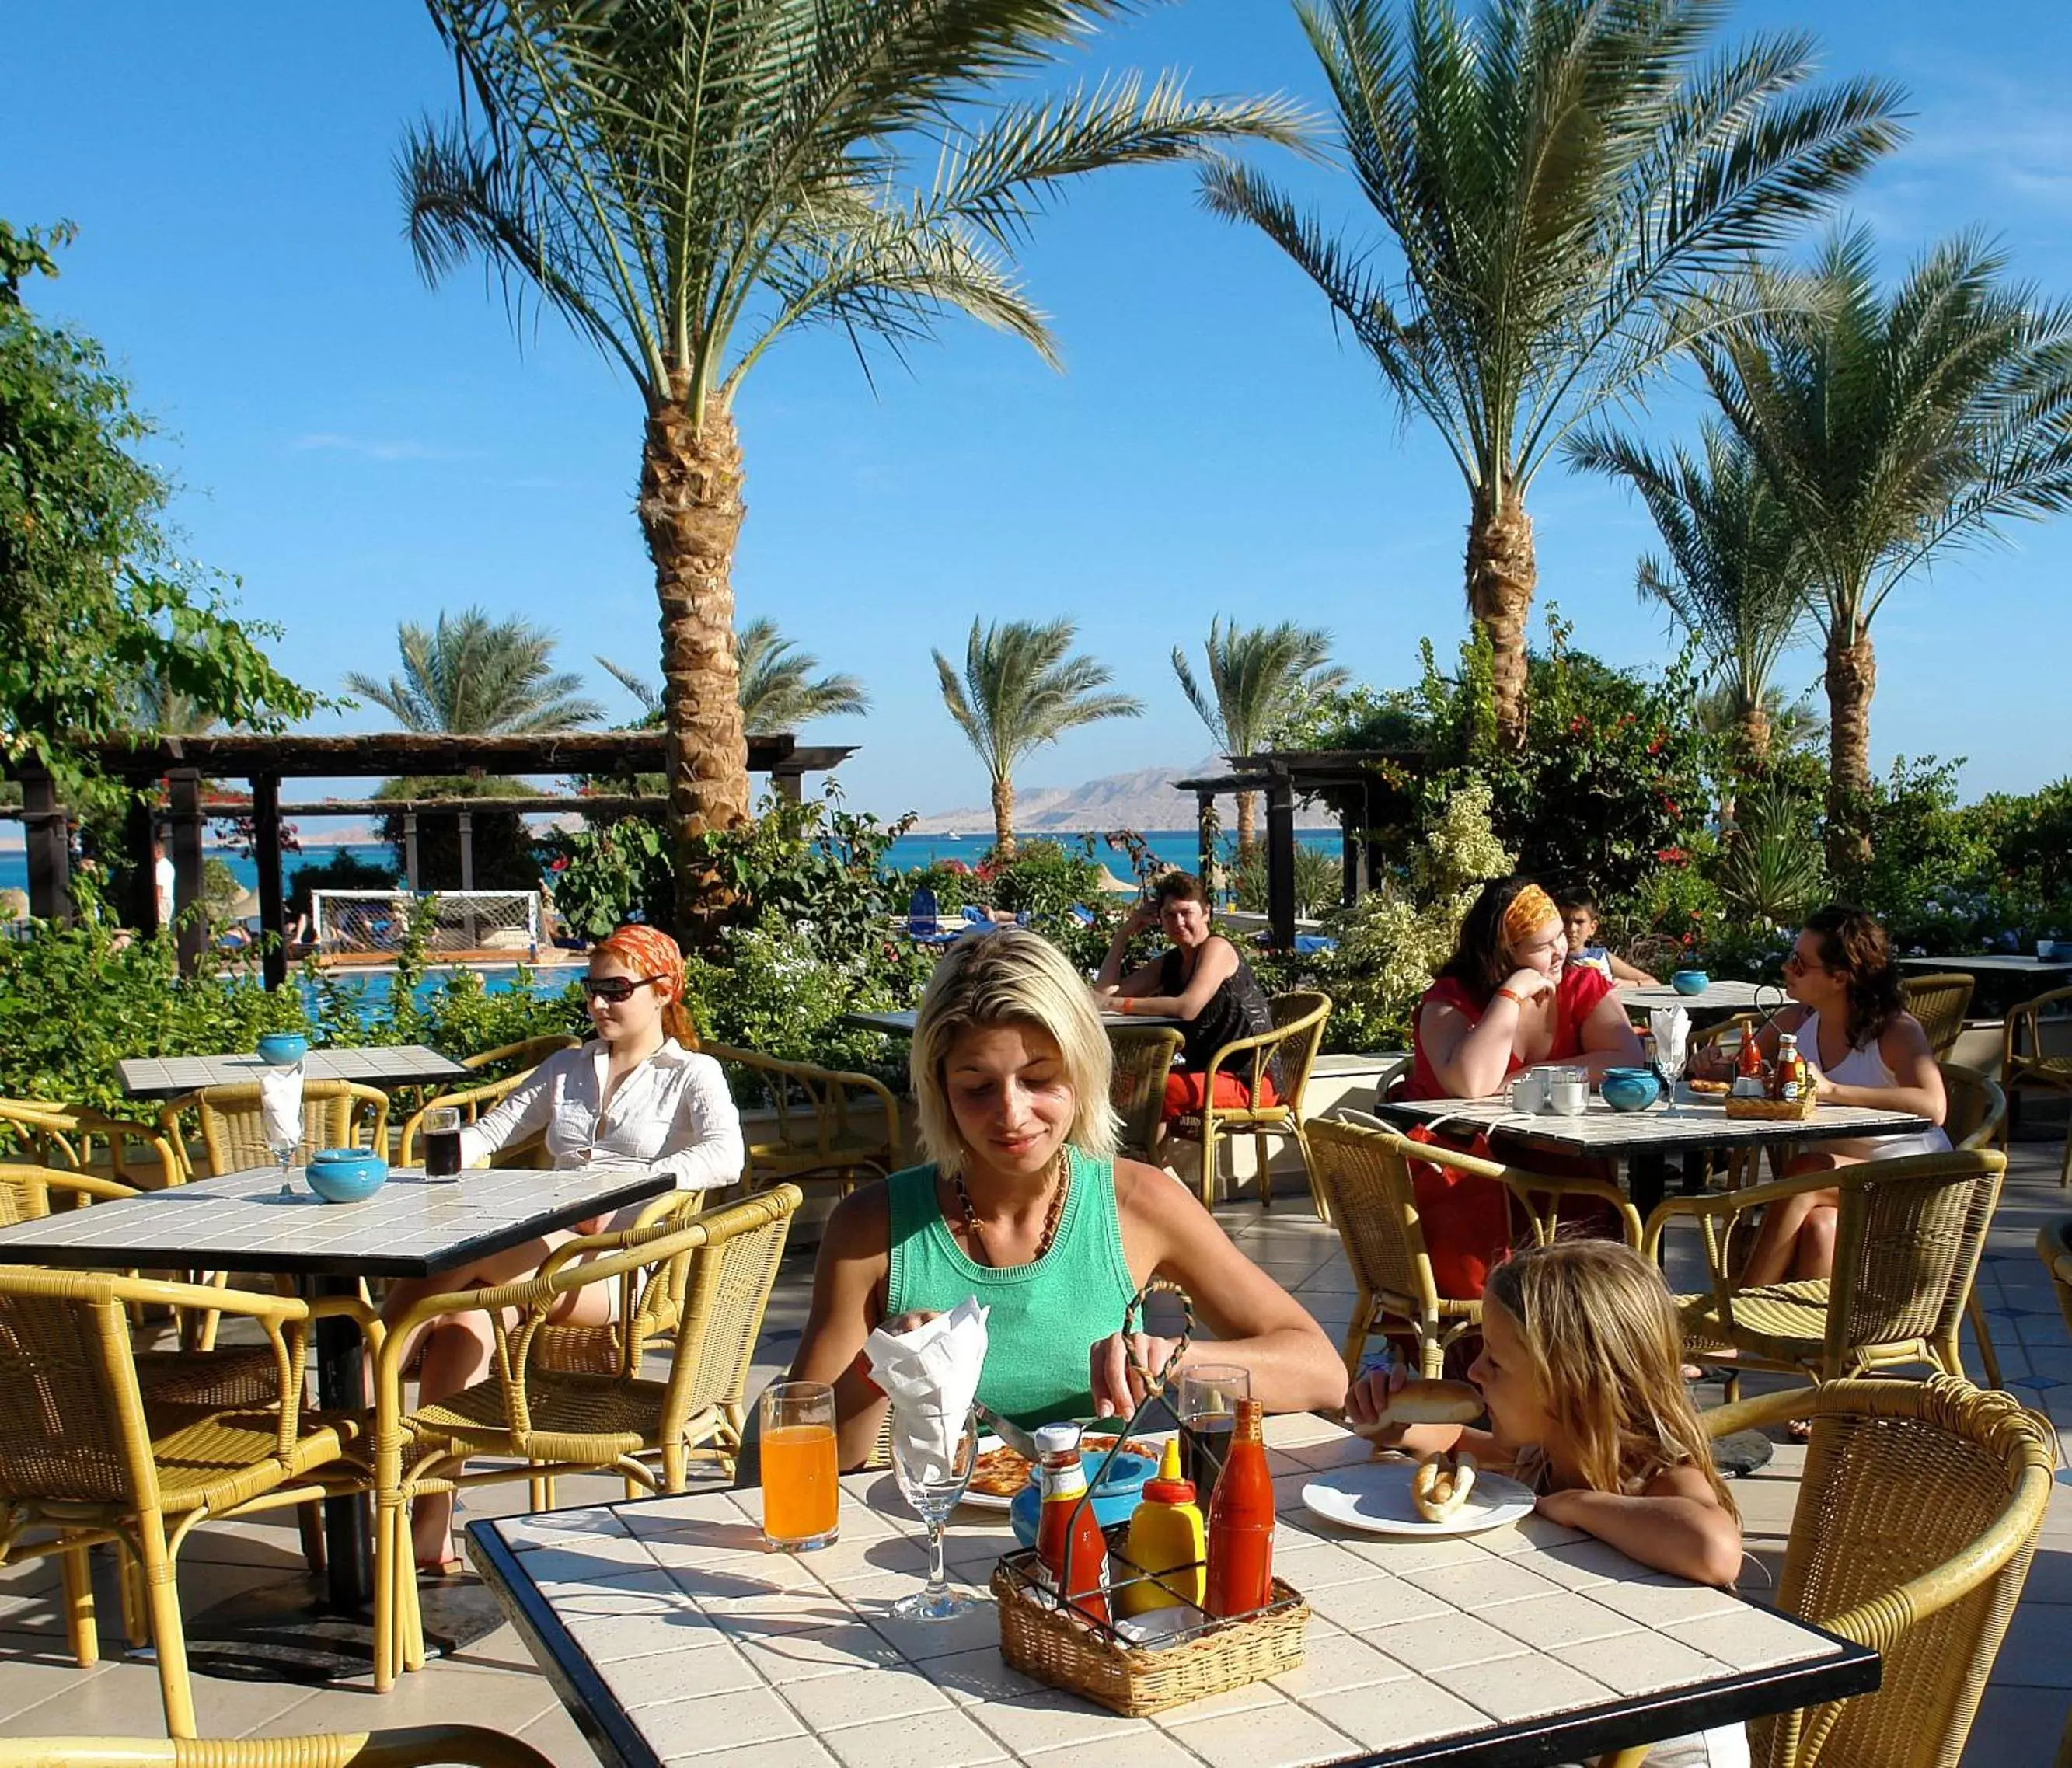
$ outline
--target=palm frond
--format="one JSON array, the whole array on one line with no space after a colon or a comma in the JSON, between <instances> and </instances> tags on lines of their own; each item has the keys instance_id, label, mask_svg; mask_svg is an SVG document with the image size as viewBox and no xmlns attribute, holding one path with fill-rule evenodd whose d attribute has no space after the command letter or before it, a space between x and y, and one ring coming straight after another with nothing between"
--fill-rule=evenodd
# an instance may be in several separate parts
<instances>
[{"instance_id":1,"label":"palm frond","mask_svg":"<svg viewBox=\"0 0 2072 1768\"><path fill-rule=\"evenodd\" d=\"M932 652L944 704L996 780L1007 780L1022 757L1077 727L1112 717L1141 716L1142 704L1128 695L1102 692L1112 678L1111 671L1092 658L1069 655L1076 629L1068 619L1047 623L1005 622L988 626L975 618L968 639L961 674L940 652Z\"/></svg>"}]
</instances>

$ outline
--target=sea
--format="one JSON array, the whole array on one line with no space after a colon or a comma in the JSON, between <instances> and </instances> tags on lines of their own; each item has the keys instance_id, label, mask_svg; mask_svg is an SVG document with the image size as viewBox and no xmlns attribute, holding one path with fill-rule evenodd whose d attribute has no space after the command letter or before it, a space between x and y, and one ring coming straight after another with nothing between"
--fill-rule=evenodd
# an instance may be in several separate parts
<instances>
[{"instance_id":1,"label":"sea","mask_svg":"<svg viewBox=\"0 0 2072 1768\"><path fill-rule=\"evenodd\" d=\"M952 835L903 836L892 844L884 862L887 871L897 873L958 859L976 865L992 845L989 833ZM343 853L366 863L395 868L395 857L388 845L378 844L305 844L299 852L284 856L284 870L290 878L300 865L323 864ZM1149 849L1165 864L1193 870L1198 860L1198 833L1191 829L1141 832ZM211 847L208 853L224 862L245 887L257 888L257 862L235 849ZM17 849L0 851L0 887L27 888L26 853ZM1121 878L1129 875L1129 857L1124 850L1108 847L1103 835L1094 836L1094 857ZM1297 841L1336 855L1341 840L1335 830L1299 830ZM1022 840L1058 840L1071 845L1079 837L1049 832L1030 832Z\"/></svg>"}]
</instances>

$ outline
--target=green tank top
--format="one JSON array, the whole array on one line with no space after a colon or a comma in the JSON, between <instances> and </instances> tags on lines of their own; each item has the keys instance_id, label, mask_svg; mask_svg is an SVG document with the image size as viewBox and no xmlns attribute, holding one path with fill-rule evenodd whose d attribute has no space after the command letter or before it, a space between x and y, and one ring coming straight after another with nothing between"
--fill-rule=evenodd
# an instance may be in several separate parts
<instances>
[{"instance_id":1,"label":"green tank top","mask_svg":"<svg viewBox=\"0 0 2072 1768\"><path fill-rule=\"evenodd\" d=\"M974 1263L956 1242L937 1205L934 1166L910 1168L890 1175L887 1182L890 1223L888 1318L919 1309L949 1311L968 1297L989 1307L989 1349L978 1395L984 1404L1026 1428L1092 1414L1087 1355L1091 1344L1120 1329L1135 1288L1121 1244L1112 1162L1095 1160L1073 1149L1069 1190L1053 1244L1041 1259L1030 1264L998 1269Z\"/></svg>"}]
</instances>

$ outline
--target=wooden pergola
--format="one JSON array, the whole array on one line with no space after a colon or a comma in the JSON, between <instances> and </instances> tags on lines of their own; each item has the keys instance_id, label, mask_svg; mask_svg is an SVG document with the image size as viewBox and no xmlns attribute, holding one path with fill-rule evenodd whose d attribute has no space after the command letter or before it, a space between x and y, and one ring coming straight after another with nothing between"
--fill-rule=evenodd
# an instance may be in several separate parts
<instances>
[{"instance_id":1,"label":"wooden pergola","mask_svg":"<svg viewBox=\"0 0 2072 1768\"><path fill-rule=\"evenodd\" d=\"M1265 795L1268 935L1274 948L1292 949L1295 938L1294 813L1297 798L1324 797L1332 804L1339 818L1343 847L1343 900L1348 907L1380 878L1385 857L1374 837L1374 798L1381 767L1416 765L1423 752L1408 749L1268 751L1229 759L1235 771L1228 775L1177 781L1175 787L1195 793L1204 875L1212 857L1212 806L1219 794L1258 790Z\"/></svg>"},{"instance_id":2,"label":"wooden pergola","mask_svg":"<svg viewBox=\"0 0 2072 1768\"><path fill-rule=\"evenodd\" d=\"M134 791L123 841L132 861L125 918L142 931L156 931L159 924L152 845L161 818L169 825L177 916L202 897L204 827L210 820L249 814L254 824L264 978L270 989L286 981L286 919L280 837L284 818L401 813L405 821L408 883L417 889L414 835L417 816L433 811L457 812L462 828L463 888L468 888L468 820L472 814L567 812L660 816L668 800L634 791L635 776L664 770L666 734L657 729L488 736L388 733L343 736L121 737L80 746L79 752ZM479 775L580 773L623 779L627 790L618 794L546 794L490 798L282 801L282 781L296 779ZM12 768L22 791L31 914L61 921L72 913L68 813L47 767L30 760ZM749 738L748 769L767 775L778 794L797 802L807 772L831 772L854 752L853 746L802 746L789 733ZM200 967L207 930L191 916L179 924L180 963L189 974ZM204 779L246 781L249 804L204 801ZM158 812L143 791L160 779L166 783L167 810Z\"/></svg>"}]
</instances>

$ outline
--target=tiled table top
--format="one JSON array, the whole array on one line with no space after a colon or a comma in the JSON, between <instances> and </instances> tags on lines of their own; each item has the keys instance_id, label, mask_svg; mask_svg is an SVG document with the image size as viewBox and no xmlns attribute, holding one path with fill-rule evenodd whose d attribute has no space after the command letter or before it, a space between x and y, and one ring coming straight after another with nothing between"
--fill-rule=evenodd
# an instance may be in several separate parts
<instances>
[{"instance_id":1,"label":"tiled table top","mask_svg":"<svg viewBox=\"0 0 2072 1768\"><path fill-rule=\"evenodd\" d=\"M1434 1123L1443 1118L1455 1125L1478 1128L1500 1126L1519 1141L1568 1152L1606 1155L1748 1144L1779 1140L1797 1141L1917 1132L1930 1127L1925 1120L1910 1113L1842 1106L1820 1106L1810 1120L1729 1119L1719 1097L1692 1096L1680 1089L1674 1112L1660 1106L1635 1112L1616 1112L1593 1092L1580 1117L1514 1112L1504 1100L1384 1100L1373 1108L1379 1116L1400 1123Z\"/></svg>"},{"instance_id":2,"label":"tiled table top","mask_svg":"<svg viewBox=\"0 0 2072 1768\"><path fill-rule=\"evenodd\" d=\"M303 1059L304 1075L310 1079L339 1079L384 1087L438 1083L464 1077L471 1072L444 1055L420 1044L312 1051ZM268 1066L253 1053L191 1057L126 1059L117 1063L118 1077L126 1094L137 1098L173 1097L210 1086L254 1083Z\"/></svg>"},{"instance_id":3,"label":"tiled table top","mask_svg":"<svg viewBox=\"0 0 2072 1768\"><path fill-rule=\"evenodd\" d=\"M1773 1005L1781 1005L1784 997L1781 988L1776 984L1758 985L1735 979L1711 981L1704 990L1695 996L1684 996L1670 986L1622 985L1617 992L1622 1004L1630 1010L1644 1010L1680 1005L1692 1011L1744 1011L1757 1006L1763 998Z\"/></svg>"},{"instance_id":4,"label":"tiled table top","mask_svg":"<svg viewBox=\"0 0 2072 1768\"><path fill-rule=\"evenodd\" d=\"M329 1205L313 1195L298 1170L291 1196L282 1198L278 1168L232 1174L0 1229L0 1261L104 1269L171 1264L213 1270L405 1277L435 1274L546 1232L662 1193L672 1181L642 1166L594 1166L559 1171L495 1168L467 1171L457 1181L429 1182L415 1170L397 1169L375 1196L360 1204Z\"/></svg>"},{"instance_id":5,"label":"tiled table top","mask_svg":"<svg viewBox=\"0 0 2072 1768\"><path fill-rule=\"evenodd\" d=\"M1562 1761L1874 1688L1876 1656L1731 1595L1648 1572L1587 1536L1534 1519L1474 1536L1408 1541L1337 1529L1301 1507L1300 1488L1318 1470L1367 1458L1367 1444L1305 1414L1268 1421L1268 1437L1282 1503L1275 1566L1311 1603L1305 1663L1289 1675L1146 1719L1126 1719L1006 1668L986 1580L1012 1539L1000 1514L960 1509L947 1536L950 1572L980 1600L968 1616L932 1625L899 1622L889 1608L923 1579L925 1539L886 1474L845 1478L837 1545L793 1558L762 1550L758 1492L707 1493L473 1523L475 1560L607 1768L652 1768L709 1760L714 1768L964 1768L997 1762L1070 1768L1074 1749L1133 1768L1279 1768L1346 1762L1510 1765Z\"/></svg>"}]
</instances>

